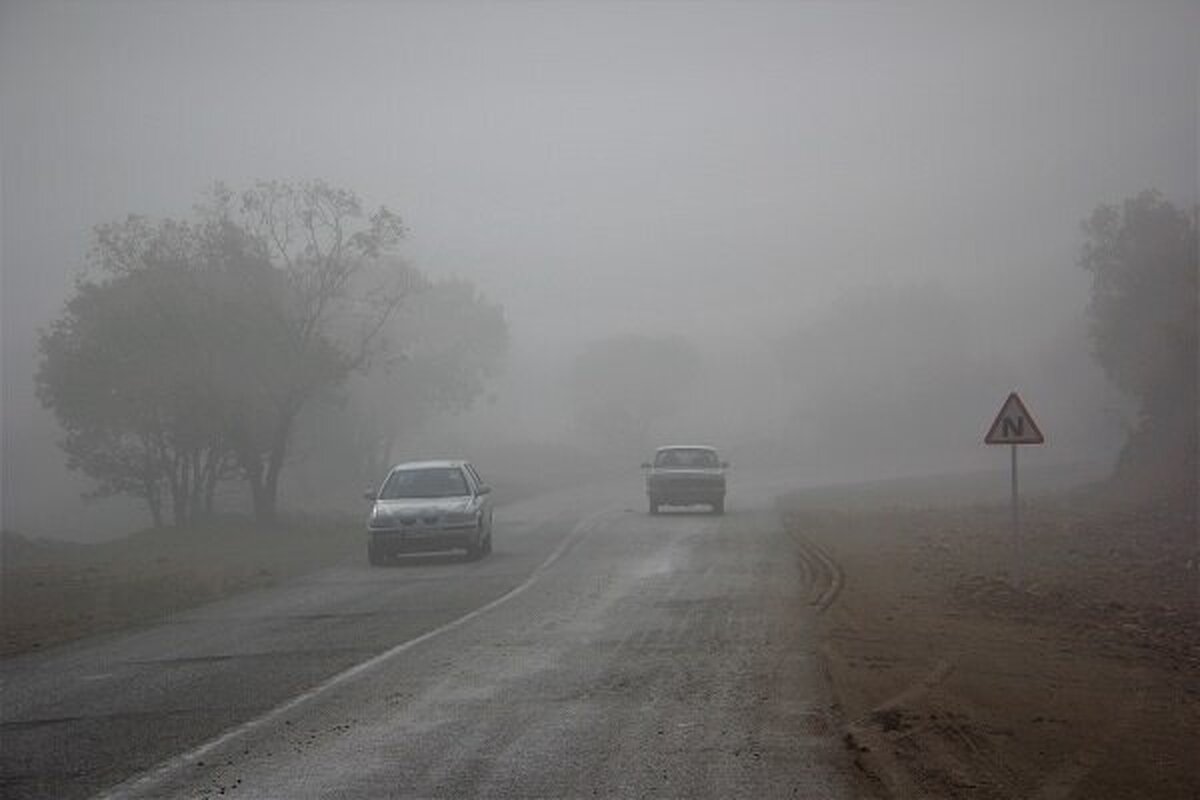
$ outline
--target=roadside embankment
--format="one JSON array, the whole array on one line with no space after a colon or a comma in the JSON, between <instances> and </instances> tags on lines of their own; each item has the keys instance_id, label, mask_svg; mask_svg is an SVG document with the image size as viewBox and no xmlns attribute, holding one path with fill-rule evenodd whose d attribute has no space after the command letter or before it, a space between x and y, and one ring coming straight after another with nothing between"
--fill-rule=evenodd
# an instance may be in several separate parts
<instances>
[{"instance_id":1,"label":"roadside embankment","mask_svg":"<svg viewBox=\"0 0 1200 800\"><path fill-rule=\"evenodd\" d=\"M836 561L841 587L823 614L823 651L846 728L845 740L862 772L863 793L900 798L1200 798L1200 580L1194 507L1109 502L1099 489L1043 497L1025 505L1021 548L1015 548L1004 505L892 506L855 501L853 493L796 492L780 501L791 531Z\"/></svg>"},{"instance_id":2,"label":"roadside embankment","mask_svg":"<svg viewBox=\"0 0 1200 800\"><path fill-rule=\"evenodd\" d=\"M0 658L92 635L154 622L174 613L244 591L268 586L351 559L365 559L364 520L370 504L357 500L357 509L293 514L274 527L263 527L246 518L232 515L213 522L185 528L148 529L120 539L91 543L26 537L7 531L0 535ZM595 472L572 448L532 445L497 448L484 452L485 476L493 484L497 508L542 494L585 483ZM319 508L320 494L290 498L293 506ZM325 500L342 504L323 507L351 508L349 489Z\"/></svg>"},{"instance_id":3,"label":"roadside embankment","mask_svg":"<svg viewBox=\"0 0 1200 800\"><path fill-rule=\"evenodd\" d=\"M246 520L225 520L197 527L147 530L123 539L91 544L27 538L6 531L0 541L0 655L7 656L89 635L156 621L175 612L246 590L265 586L360 555L362 551L361 522L350 518L298 518L268 529Z\"/></svg>"}]
</instances>

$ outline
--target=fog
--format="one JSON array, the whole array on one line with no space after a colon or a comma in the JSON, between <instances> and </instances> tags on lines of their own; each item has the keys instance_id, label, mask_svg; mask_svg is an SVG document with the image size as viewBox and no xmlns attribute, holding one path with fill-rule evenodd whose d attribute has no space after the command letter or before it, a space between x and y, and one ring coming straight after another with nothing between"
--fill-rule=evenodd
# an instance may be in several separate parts
<instances>
[{"instance_id":1,"label":"fog","mask_svg":"<svg viewBox=\"0 0 1200 800\"><path fill-rule=\"evenodd\" d=\"M798 485L1004 468L1006 455L981 446L983 431L1009 390L1019 389L1050 441L1027 456L1033 466L1111 464L1134 412L1091 359L1085 325L1091 278L1078 265L1083 221L1094 208L1154 187L1181 208L1197 203L1199 9L1193 4L1032 4L710 3L498 4L5 2L0 13L0 183L3 369L3 527L34 535L84 539L119 534L147 523L136 502L114 499L83 504L90 481L65 469L56 422L33 394L38 334L58 316L87 260L93 226L133 215L185 217L215 180L240 188L260 179L322 179L399 212L409 229L403 258L433 280L466 280L503 311L509 327L508 353L470 409L420 415L399 433L394 459L454 454L477 458L502 487L506 453L522 452L522 470L543 451L634 473L650 446L671 441L715 443L747 474L768 470ZM665 400L625 437L581 424L580 399L600 392L571 384L588 349L629 337L642 342L675 342L696 369L675 377L671 396L651 369L591 373L618 404L649 396ZM284 503L311 496L321 469L298 464Z\"/></svg>"}]
</instances>

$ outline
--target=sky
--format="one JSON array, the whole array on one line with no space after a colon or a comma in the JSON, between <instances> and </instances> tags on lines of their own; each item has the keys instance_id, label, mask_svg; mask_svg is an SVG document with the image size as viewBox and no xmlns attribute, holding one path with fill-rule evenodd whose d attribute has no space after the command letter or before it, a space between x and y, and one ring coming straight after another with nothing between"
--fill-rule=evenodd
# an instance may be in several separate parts
<instances>
[{"instance_id":1,"label":"sky","mask_svg":"<svg viewBox=\"0 0 1200 800\"><path fill-rule=\"evenodd\" d=\"M1081 221L1094 207L1154 187L1183 205L1196 203L1200 6L1186 3L712 3L48 2L0 4L0 246L3 358L4 505L10 518L34 525L39 515L20 500L39 467L59 457L25 435L49 424L32 393L37 332L56 317L86 261L91 227L132 213L183 217L213 180L241 187L259 178L322 178L401 213L411 231L404 255L431 275L465 277L504 307L512 329L514 381L536 373L533 363L565 358L589 341L622 332L677 333L724 352L768 348L820 316L846 294L877 286L933 286L973 321L980 341L1018 365L1030 362L1085 313L1088 278L1077 265Z\"/></svg>"}]
</instances>

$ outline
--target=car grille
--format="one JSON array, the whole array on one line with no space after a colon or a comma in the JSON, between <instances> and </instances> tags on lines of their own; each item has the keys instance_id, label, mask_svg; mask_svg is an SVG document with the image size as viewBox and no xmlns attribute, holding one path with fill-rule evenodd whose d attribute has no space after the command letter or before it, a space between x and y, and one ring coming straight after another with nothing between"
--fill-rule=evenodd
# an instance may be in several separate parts
<instances>
[{"instance_id":1,"label":"car grille","mask_svg":"<svg viewBox=\"0 0 1200 800\"><path fill-rule=\"evenodd\" d=\"M442 529L455 526L448 525L446 517L440 514L397 514L387 516L375 517L370 524L371 528L403 528Z\"/></svg>"},{"instance_id":2,"label":"car grille","mask_svg":"<svg viewBox=\"0 0 1200 800\"><path fill-rule=\"evenodd\" d=\"M652 481L673 488L708 488L720 485L724 482L722 476L681 476L660 475L652 477Z\"/></svg>"},{"instance_id":3,"label":"car grille","mask_svg":"<svg viewBox=\"0 0 1200 800\"><path fill-rule=\"evenodd\" d=\"M405 526L413 526L419 523L425 526L437 526L442 519L436 515L428 515L419 517L415 516L409 516L394 518L392 522L398 522Z\"/></svg>"},{"instance_id":4,"label":"car grille","mask_svg":"<svg viewBox=\"0 0 1200 800\"><path fill-rule=\"evenodd\" d=\"M712 489L719 485L716 481L708 480L696 480L677 480L669 481L664 484L665 488L673 490L701 490Z\"/></svg>"}]
</instances>

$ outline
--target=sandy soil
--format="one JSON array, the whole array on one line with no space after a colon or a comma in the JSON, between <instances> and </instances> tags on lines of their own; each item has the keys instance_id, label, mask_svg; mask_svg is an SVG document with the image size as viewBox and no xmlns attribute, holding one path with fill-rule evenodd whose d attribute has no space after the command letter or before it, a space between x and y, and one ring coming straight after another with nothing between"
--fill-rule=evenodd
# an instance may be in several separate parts
<instances>
[{"instance_id":1,"label":"sandy soil","mask_svg":"<svg viewBox=\"0 0 1200 800\"><path fill-rule=\"evenodd\" d=\"M1015 549L1006 506L857 508L847 494L832 503L818 493L796 494L783 501L791 530L829 563L825 594L813 600L824 607L824 652L865 795L907 798L1200 798L1200 579L1194 511L1106 502L1100 489L1040 499L1026 507L1021 546Z\"/></svg>"},{"instance_id":2,"label":"sandy soil","mask_svg":"<svg viewBox=\"0 0 1200 800\"><path fill-rule=\"evenodd\" d=\"M363 545L361 527L356 520L305 519L264 530L247 521L219 523L192 529L148 530L121 540L92 544L30 539L6 532L0 542L0 656L8 656L86 636L159 620L172 613L242 591L264 586L350 558L362 557Z\"/></svg>"}]
</instances>

